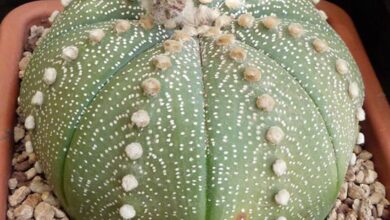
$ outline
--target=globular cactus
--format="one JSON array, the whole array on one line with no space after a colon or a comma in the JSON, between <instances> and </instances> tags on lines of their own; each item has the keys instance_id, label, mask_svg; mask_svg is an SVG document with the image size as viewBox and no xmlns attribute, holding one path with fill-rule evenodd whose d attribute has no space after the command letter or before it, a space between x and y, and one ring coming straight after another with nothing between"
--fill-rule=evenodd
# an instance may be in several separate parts
<instances>
[{"instance_id":1,"label":"globular cactus","mask_svg":"<svg viewBox=\"0 0 390 220\"><path fill-rule=\"evenodd\" d=\"M187 220L248 219L324 219L334 202L343 179L353 147L359 134L358 121L363 119L363 85L357 66L342 41L326 22L324 13L317 10L310 0L246 0L201 0L197 2L186 0L129 1L125 0L63 0L66 10L55 19L52 29L40 43L29 64L22 83L20 99L26 126L31 134L34 148L40 159L46 175L65 209L73 219L183 219Z\"/></svg>"}]
</instances>

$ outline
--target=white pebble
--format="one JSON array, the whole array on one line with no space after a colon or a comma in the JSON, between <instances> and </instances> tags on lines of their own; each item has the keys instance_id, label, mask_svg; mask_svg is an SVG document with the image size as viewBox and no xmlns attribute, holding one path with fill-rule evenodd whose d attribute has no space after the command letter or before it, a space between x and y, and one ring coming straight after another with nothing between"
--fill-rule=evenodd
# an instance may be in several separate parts
<instances>
[{"instance_id":1,"label":"white pebble","mask_svg":"<svg viewBox=\"0 0 390 220\"><path fill-rule=\"evenodd\" d=\"M93 43L97 43L101 42L101 40L105 37L105 33L104 30L100 29L94 29L89 32L89 40Z\"/></svg>"},{"instance_id":2,"label":"white pebble","mask_svg":"<svg viewBox=\"0 0 390 220\"><path fill-rule=\"evenodd\" d=\"M225 0L225 5L230 9L237 9L241 7L242 5L242 4L241 0Z\"/></svg>"},{"instance_id":3,"label":"white pebble","mask_svg":"<svg viewBox=\"0 0 390 220\"><path fill-rule=\"evenodd\" d=\"M24 124L26 129L29 130L31 130L35 128L35 120L33 116L31 115L29 115L25 120L25 124Z\"/></svg>"},{"instance_id":4,"label":"white pebble","mask_svg":"<svg viewBox=\"0 0 390 220\"><path fill-rule=\"evenodd\" d=\"M25 144L25 148L27 153L32 153L33 152L33 148L32 143L31 141L27 141Z\"/></svg>"},{"instance_id":5,"label":"white pebble","mask_svg":"<svg viewBox=\"0 0 390 220\"><path fill-rule=\"evenodd\" d=\"M69 6L70 4L73 0L61 0L61 4L65 7Z\"/></svg>"},{"instance_id":6,"label":"white pebble","mask_svg":"<svg viewBox=\"0 0 390 220\"><path fill-rule=\"evenodd\" d=\"M48 19L50 23L53 23L59 14L60 12L57 10L53 11L53 12Z\"/></svg>"},{"instance_id":7,"label":"white pebble","mask_svg":"<svg viewBox=\"0 0 390 220\"><path fill-rule=\"evenodd\" d=\"M142 157L143 153L143 149L140 143L135 142L126 146L125 151L127 156L132 160L136 160Z\"/></svg>"},{"instance_id":8,"label":"white pebble","mask_svg":"<svg viewBox=\"0 0 390 220\"><path fill-rule=\"evenodd\" d=\"M273 169L274 173L278 176L281 176L285 174L287 170L287 165L285 161L281 159L277 159L273 164Z\"/></svg>"},{"instance_id":9,"label":"white pebble","mask_svg":"<svg viewBox=\"0 0 390 220\"><path fill-rule=\"evenodd\" d=\"M358 135L356 144L361 145L365 143L365 138L364 134L360 132Z\"/></svg>"},{"instance_id":10,"label":"white pebble","mask_svg":"<svg viewBox=\"0 0 390 220\"><path fill-rule=\"evenodd\" d=\"M357 83L355 82L351 82L349 86L348 93L349 91L349 96L353 99L355 99L359 97L359 88Z\"/></svg>"},{"instance_id":11,"label":"white pebble","mask_svg":"<svg viewBox=\"0 0 390 220\"><path fill-rule=\"evenodd\" d=\"M65 48L64 48L62 52L62 56L65 61L71 61L77 59L79 52L78 48L75 46L69 46Z\"/></svg>"},{"instance_id":12,"label":"white pebble","mask_svg":"<svg viewBox=\"0 0 390 220\"><path fill-rule=\"evenodd\" d=\"M124 205L120 208L119 213L123 219L131 219L135 217L136 213L134 207L130 205L126 204Z\"/></svg>"},{"instance_id":13,"label":"white pebble","mask_svg":"<svg viewBox=\"0 0 390 220\"><path fill-rule=\"evenodd\" d=\"M149 114L145 111L144 110L140 110L132 114L131 120L136 126L142 128L142 127L146 127L149 124L150 120Z\"/></svg>"},{"instance_id":14,"label":"white pebble","mask_svg":"<svg viewBox=\"0 0 390 220\"><path fill-rule=\"evenodd\" d=\"M358 107L360 108L357 108L356 113L356 117L358 120L359 121L364 121L366 118L366 114L363 108L362 107Z\"/></svg>"},{"instance_id":15,"label":"white pebble","mask_svg":"<svg viewBox=\"0 0 390 220\"><path fill-rule=\"evenodd\" d=\"M122 187L126 193L127 192L128 192L138 187L138 182L136 178L132 175L127 175L122 178Z\"/></svg>"},{"instance_id":16,"label":"white pebble","mask_svg":"<svg viewBox=\"0 0 390 220\"><path fill-rule=\"evenodd\" d=\"M351 158L349 164L350 166L354 166L356 164L357 158L355 153L352 153Z\"/></svg>"},{"instance_id":17,"label":"white pebble","mask_svg":"<svg viewBox=\"0 0 390 220\"><path fill-rule=\"evenodd\" d=\"M56 81L57 73L56 69L54 68L46 68L44 72L43 80L47 85L51 85Z\"/></svg>"},{"instance_id":18,"label":"white pebble","mask_svg":"<svg viewBox=\"0 0 390 220\"><path fill-rule=\"evenodd\" d=\"M336 60L336 69L338 73L344 75L348 73L349 71L348 63L344 60L339 58L339 59Z\"/></svg>"},{"instance_id":19,"label":"white pebble","mask_svg":"<svg viewBox=\"0 0 390 220\"><path fill-rule=\"evenodd\" d=\"M264 94L260 96L258 96L256 102L256 106L260 109L267 112L271 112L274 108L276 104L275 100L269 95L268 94Z\"/></svg>"},{"instance_id":20,"label":"white pebble","mask_svg":"<svg viewBox=\"0 0 390 220\"><path fill-rule=\"evenodd\" d=\"M280 191L275 195L275 200L277 204L285 206L287 205L290 199L290 193L286 190L284 189Z\"/></svg>"},{"instance_id":21,"label":"white pebble","mask_svg":"<svg viewBox=\"0 0 390 220\"><path fill-rule=\"evenodd\" d=\"M273 126L269 128L266 135L266 138L270 143L275 144L280 144L282 140L283 140L285 135L283 131L280 127L274 126Z\"/></svg>"},{"instance_id":22,"label":"white pebble","mask_svg":"<svg viewBox=\"0 0 390 220\"><path fill-rule=\"evenodd\" d=\"M40 106L43 104L44 97L42 92L41 91L37 91L34 95L31 100L31 104L33 105Z\"/></svg>"}]
</instances>

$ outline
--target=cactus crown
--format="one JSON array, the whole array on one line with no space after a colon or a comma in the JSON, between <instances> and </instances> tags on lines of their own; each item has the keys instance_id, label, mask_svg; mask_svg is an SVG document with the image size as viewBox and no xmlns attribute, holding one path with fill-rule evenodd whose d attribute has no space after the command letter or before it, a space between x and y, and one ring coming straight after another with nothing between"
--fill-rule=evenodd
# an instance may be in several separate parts
<instances>
[{"instance_id":1,"label":"cactus crown","mask_svg":"<svg viewBox=\"0 0 390 220\"><path fill-rule=\"evenodd\" d=\"M363 85L358 69L346 47L310 1L296 0L283 1L277 0L198 0L161 0L140 2L127 0L62 0L67 9L60 14L54 13L50 20L54 21L53 27L37 48L28 66L22 83L20 100L32 140L45 172L65 208L73 219L261 219L323 219L332 206L343 178L357 135L363 97Z\"/></svg>"}]
</instances>

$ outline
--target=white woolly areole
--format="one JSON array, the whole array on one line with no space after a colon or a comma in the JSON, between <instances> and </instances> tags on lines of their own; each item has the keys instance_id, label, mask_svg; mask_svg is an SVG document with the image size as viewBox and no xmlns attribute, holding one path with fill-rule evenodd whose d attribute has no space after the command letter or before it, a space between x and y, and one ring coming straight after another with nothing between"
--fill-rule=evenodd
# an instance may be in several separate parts
<instances>
[{"instance_id":1,"label":"white woolly areole","mask_svg":"<svg viewBox=\"0 0 390 220\"><path fill-rule=\"evenodd\" d=\"M142 127L146 127L149 124L150 120L149 114L144 110L140 110L132 114L131 120L136 126L142 128Z\"/></svg>"},{"instance_id":2,"label":"white woolly areole","mask_svg":"<svg viewBox=\"0 0 390 220\"><path fill-rule=\"evenodd\" d=\"M54 10L48 19L49 22L52 23L53 23L59 14L60 12L57 10L55 10L55 12Z\"/></svg>"},{"instance_id":3,"label":"white woolly areole","mask_svg":"<svg viewBox=\"0 0 390 220\"><path fill-rule=\"evenodd\" d=\"M69 46L65 48L64 48L62 52L62 56L64 60L69 61L71 61L77 59L79 51L77 47L75 46Z\"/></svg>"},{"instance_id":4,"label":"white woolly areole","mask_svg":"<svg viewBox=\"0 0 390 220\"><path fill-rule=\"evenodd\" d=\"M140 143L135 142L126 146L125 151L127 156L132 160L136 160L142 157L143 153L143 149Z\"/></svg>"},{"instance_id":5,"label":"white woolly areole","mask_svg":"<svg viewBox=\"0 0 390 220\"><path fill-rule=\"evenodd\" d=\"M364 121L366 119L366 115L364 109L362 107L358 107L360 108L357 108L356 113L356 117L358 120L359 121Z\"/></svg>"},{"instance_id":6,"label":"white woolly areole","mask_svg":"<svg viewBox=\"0 0 390 220\"><path fill-rule=\"evenodd\" d=\"M244 79L248 81L249 82L256 82L260 80L261 78L261 73L259 69L255 67L249 66L245 68L244 73Z\"/></svg>"},{"instance_id":7,"label":"white woolly areole","mask_svg":"<svg viewBox=\"0 0 390 220\"><path fill-rule=\"evenodd\" d=\"M234 19L230 16L226 15L222 15L216 19L215 22L215 26L218 27L223 27L229 25L233 20Z\"/></svg>"},{"instance_id":8,"label":"white woolly areole","mask_svg":"<svg viewBox=\"0 0 390 220\"><path fill-rule=\"evenodd\" d=\"M89 32L89 40L94 43L98 43L104 38L105 34L104 30L100 29L94 29Z\"/></svg>"},{"instance_id":9,"label":"white woolly areole","mask_svg":"<svg viewBox=\"0 0 390 220\"><path fill-rule=\"evenodd\" d=\"M356 144L361 145L365 143L365 138L364 134L360 132L358 135L357 139Z\"/></svg>"},{"instance_id":10,"label":"white woolly areole","mask_svg":"<svg viewBox=\"0 0 390 220\"><path fill-rule=\"evenodd\" d=\"M275 16L267 16L269 17L265 17L262 21L262 24L268 29L276 29L279 25L282 22Z\"/></svg>"},{"instance_id":11,"label":"white woolly areole","mask_svg":"<svg viewBox=\"0 0 390 220\"><path fill-rule=\"evenodd\" d=\"M291 36L295 38L299 38L303 35L305 31L302 25L295 23L293 23L288 26L288 31Z\"/></svg>"},{"instance_id":12,"label":"white woolly areole","mask_svg":"<svg viewBox=\"0 0 390 220\"><path fill-rule=\"evenodd\" d=\"M126 32L130 29L131 25L131 22L127 20L120 19L115 22L115 31L118 33L122 33Z\"/></svg>"},{"instance_id":13,"label":"white woolly areole","mask_svg":"<svg viewBox=\"0 0 390 220\"><path fill-rule=\"evenodd\" d=\"M241 0L225 0L225 5L230 9L237 9L241 7L242 5L242 4Z\"/></svg>"},{"instance_id":14,"label":"white woolly areole","mask_svg":"<svg viewBox=\"0 0 390 220\"><path fill-rule=\"evenodd\" d=\"M344 60L339 58L339 59L336 60L336 69L338 73L344 75L348 73L349 73L349 69L347 61Z\"/></svg>"},{"instance_id":15,"label":"white woolly areole","mask_svg":"<svg viewBox=\"0 0 390 220\"><path fill-rule=\"evenodd\" d=\"M276 104L275 100L269 95L267 94L265 94L258 97L257 98L256 102L256 106L260 109L264 111L269 112L273 110Z\"/></svg>"},{"instance_id":16,"label":"white woolly areole","mask_svg":"<svg viewBox=\"0 0 390 220\"><path fill-rule=\"evenodd\" d=\"M285 206L287 205L290 199L290 193L286 190L284 189L280 191L275 195L275 200L277 204Z\"/></svg>"},{"instance_id":17,"label":"white woolly areole","mask_svg":"<svg viewBox=\"0 0 390 220\"><path fill-rule=\"evenodd\" d=\"M287 220L287 218L283 216L279 217L278 216L277 220Z\"/></svg>"},{"instance_id":18,"label":"white woolly areole","mask_svg":"<svg viewBox=\"0 0 390 220\"><path fill-rule=\"evenodd\" d=\"M329 47L326 41L322 40L323 39L316 38L315 40L314 38L313 45L314 49L319 53L323 53L328 51L329 49Z\"/></svg>"},{"instance_id":19,"label":"white woolly areole","mask_svg":"<svg viewBox=\"0 0 390 220\"><path fill-rule=\"evenodd\" d=\"M42 92L41 91L37 91L34 95L31 100L31 104L38 106L41 106L43 104L44 96Z\"/></svg>"},{"instance_id":20,"label":"white woolly areole","mask_svg":"<svg viewBox=\"0 0 390 220\"><path fill-rule=\"evenodd\" d=\"M273 173L274 171L275 175L280 176L284 175L286 173L287 169L287 165L285 161L281 159L277 159L273 164L272 169L273 167Z\"/></svg>"},{"instance_id":21,"label":"white woolly areole","mask_svg":"<svg viewBox=\"0 0 390 220\"><path fill-rule=\"evenodd\" d=\"M351 158L349 164L350 166L354 166L356 163L357 159L356 154L352 153Z\"/></svg>"},{"instance_id":22,"label":"white woolly areole","mask_svg":"<svg viewBox=\"0 0 390 220\"><path fill-rule=\"evenodd\" d=\"M25 119L25 123L24 124L26 129L29 130L33 130L35 127L35 120L33 116L31 115L30 115Z\"/></svg>"},{"instance_id":23,"label":"white woolly areole","mask_svg":"<svg viewBox=\"0 0 390 220\"><path fill-rule=\"evenodd\" d=\"M138 182L136 178L132 175L127 175L122 178L122 187L126 193L127 192L128 192L138 187Z\"/></svg>"},{"instance_id":24,"label":"white woolly areole","mask_svg":"<svg viewBox=\"0 0 390 220\"><path fill-rule=\"evenodd\" d=\"M136 213L134 207L130 205L126 204L124 205L119 209L119 213L122 218L125 219L131 219L135 217Z\"/></svg>"},{"instance_id":25,"label":"white woolly areole","mask_svg":"<svg viewBox=\"0 0 390 220\"><path fill-rule=\"evenodd\" d=\"M144 80L141 85L143 90L146 95L155 96L160 92L161 86L160 82L157 79L153 78L149 78L149 79Z\"/></svg>"},{"instance_id":26,"label":"white woolly areole","mask_svg":"<svg viewBox=\"0 0 390 220\"><path fill-rule=\"evenodd\" d=\"M57 73L56 69L54 68L46 68L44 72L43 80L47 85L51 85L56 81Z\"/></svg>"},{"instance_id":27,"label":"white woolly areole","mask_svg":"<svg viewBox=\"0 0 390 220\"><path fill-rule=\"evenodd\" d=\"M65 7L69 6L69 4L74 0L61 0L61 4Z\"/></svg>"},{"instance_id":28,"label":"white woolly areole","mask_svg":"<svg viewBox=\"0 0 390 220\"><path fill-rule=\"evenodd\" d=\"M349 86L349 87L348 91L351 98L354 99L358 98L359 96L359 88L357 83L355 82L351 82Z\"/></svg>"},{"instance_id":29,"label":"white woolly areole","mask_svg":"<svg viewBox=\"0 0 390 220\"><path fill-rule=\"evenodd\" d=\"M285 135L283 131L280 127L277 126L273 126L269 128L266 135L266 139L271 143L274 144L278 144L283 140Z\"/></svg>"},{"instance_id":30,"label":"white woolly areole","mask_svg":"<svg viewBox=\"0 0 390 220\"><path fill-rule=\"evenodd\" d=\"M239 16L238 21L237 21L239 25L245 28L249 28L253 27L255 20L255 19L252 15L248 14L243 14Z\"/></svg>"},{"instance_id":31,"label":"white woolly areole","mask_svg":"<svg viewBox=\"0 0 390 220\"><path fill-rule=\"evenodd\" d=\"M163 71L166 70L172 66L171 60L170 57L169 57L165 55L158 55L153 58L153 63L156 68Z\"/></svg>"}]
</instances>

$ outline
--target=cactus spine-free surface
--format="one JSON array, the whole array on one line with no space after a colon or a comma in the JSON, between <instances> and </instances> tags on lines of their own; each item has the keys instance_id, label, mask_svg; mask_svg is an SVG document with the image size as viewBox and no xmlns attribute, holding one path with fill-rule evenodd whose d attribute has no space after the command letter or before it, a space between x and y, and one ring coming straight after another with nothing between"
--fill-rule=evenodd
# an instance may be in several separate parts
<instances>
[{"instance_id":1,"label":"cactus spine-free surface","mask_svg":"<svg viewBox=\"0 0 390 220\"><path fill-rule=\"evenodd\" d=\"M182 219L190 220L249 219L324 219L334 202L346 171L351 153L359 135L359 120L363 120L363 84L356 65L344 44L326 22L324 13L317 10L310 0L221 0L193 2L189 0L132 1L126 0L75 0L62 2L66 7L64 12L50 16L53 26L35 51L26 71L21 87L20 102L25 119L25 125L31 134L33 145L48 178L62 204L73 219Z\"/></svg>"}]
</instances>

